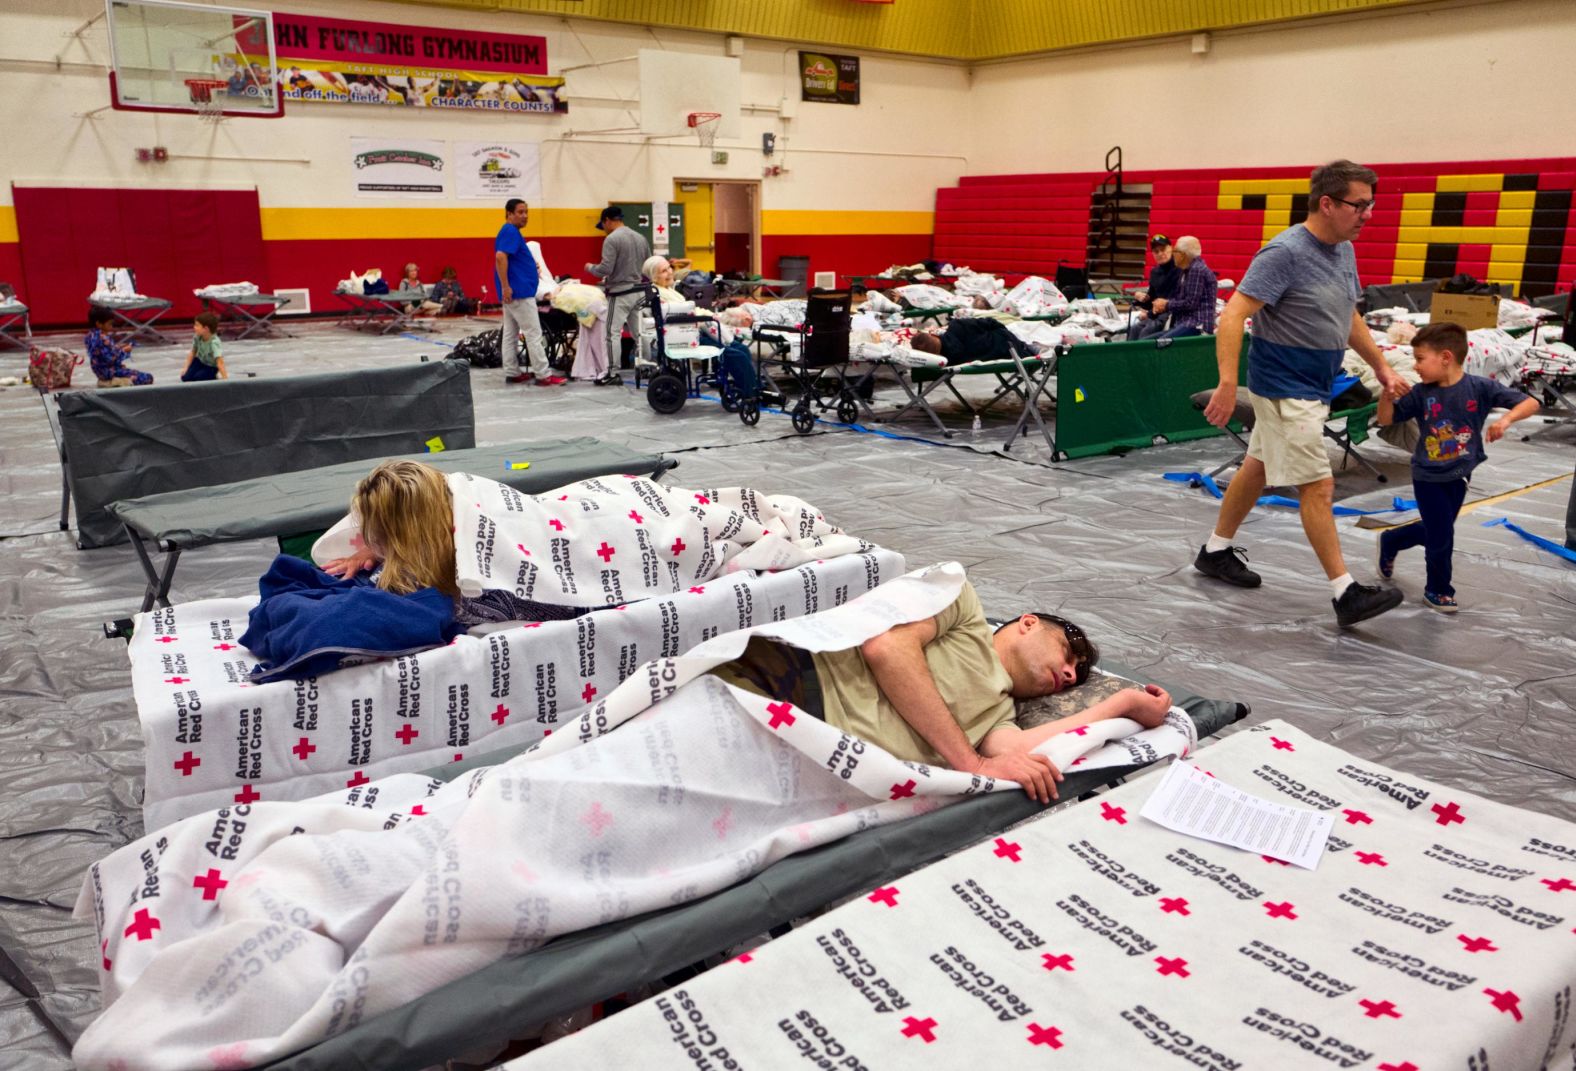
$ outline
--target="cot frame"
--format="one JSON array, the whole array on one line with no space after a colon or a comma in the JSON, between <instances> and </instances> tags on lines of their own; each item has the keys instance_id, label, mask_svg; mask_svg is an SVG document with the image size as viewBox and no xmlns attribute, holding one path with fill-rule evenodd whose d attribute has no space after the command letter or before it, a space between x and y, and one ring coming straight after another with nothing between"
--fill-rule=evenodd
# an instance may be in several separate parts
<instances>
[{"instance_id":1,"label":"cot frame","mask_svg":"<svg viewBox=\"0 0 1576 1071\"><path fill-rule=\"evenodd\" d=\"M887 423L897 421L918 407L945 438L950 439L957 434L946 426L930 402L929 395L944 386L971 416L983 416L1004 398L1014 395L1023 402L1024 409L1001 448L1008 451L1019 437L1028 435L1028 424L1032 421L1045 440L1054 461L1061 458L1054 432L1039 411L1039 399L1047 394L1053 382L1063 347L1057 347L1048 353L1026 359L1014 351L1010 361L1005 359L934 368L935 378L919 377L917 391L912 381L918 368L905 369L893 363L899 385L910 400L894 413L882 419ZM993 396L978 408L963 397L952 381L959 374L967 375L994 374L999 385ZM1029 364L1037 366L1031 373Z\"/></svg>"},{"instance_id":2,"label":"cot frame","mask_svg":"<svg viewBox=\"0 0 1576 1071\"><path fill-rule=\"evenodd\" d=\"M392 291L387 294L358 294L353 292L336 290L334 295L349 306L349 315L339 321L339 326L358 330L381 325L379 333L385 335L398 331L433 330L431 325L417 322L416 311L405 307L409 304L427 300L426 293L407 290Z\"/></svg>"},{"instance_id":3,"label":"cot frame","mask_svg":"<svg viewBox=\"0 0 1576 1071\"><path fill-rule=\"evenodd\" d=\"M19 302L0 305L0 344L11 344L25 351L30 350L33 334L31 329L28 306ZM20 321L22 334L18 336L15 326Z\"/></svg>"},{"instance_id":4,"label":"cot frame","mask_svg":"<svg viewBox=\"0 0 1576 1071\"><path fill-rule=\"evenodd\" d=\"M206 310L211 311L220 318L222 328L227 325L242 328L233 338L234 342L242 340L259 331L270 337L293 337L287 330L272 321L281 309L292 301L291 297L268 293L253 293L233 296L199 296ZM267 309L260 316L251 310L260 308Z\"/></svg>"},{"instance_id":5,"label":"cot frame","mask_svg":"<svg viewBox=\"0 0 1576 1071\"><path fill-rule=\"evenodd\" d=\"M148 338L151 345L176 345L176 340L156 327L155 323L173 307L173 302L166 299L149 297L133 302L107 303L94 306L107 311L130 332L124 340L131 344L144 337ZM144 319L139 319L128 314L135 312L152 313Z\"/></svg>"}]
</instances>

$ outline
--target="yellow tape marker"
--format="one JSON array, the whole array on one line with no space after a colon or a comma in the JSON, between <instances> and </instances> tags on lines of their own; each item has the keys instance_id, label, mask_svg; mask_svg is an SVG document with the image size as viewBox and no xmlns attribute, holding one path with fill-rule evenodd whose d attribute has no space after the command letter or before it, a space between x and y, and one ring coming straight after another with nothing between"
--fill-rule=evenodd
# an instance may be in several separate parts
<instances>
[{"instance_id":1,"label":"yellow tape marker","mask_svg":"<svg viewBox=\"0 0 1576 1071\"><path fill-rule=\"evenodd\" d=\"M428 451L433 453L442 452L446 449L441 436L436 436L424 442Z\"/></svg>"},{"instance_id":2,"label":"yellow tape marker","mask_svg":"<svg viewBox=\"0 0 1576 1071\"><path fill-rule=\"evenodd\" d=\"M519 471L527 469L531 466L529 462L506 462L506 463L510 471Z\"/></svg>"}]
</instances>

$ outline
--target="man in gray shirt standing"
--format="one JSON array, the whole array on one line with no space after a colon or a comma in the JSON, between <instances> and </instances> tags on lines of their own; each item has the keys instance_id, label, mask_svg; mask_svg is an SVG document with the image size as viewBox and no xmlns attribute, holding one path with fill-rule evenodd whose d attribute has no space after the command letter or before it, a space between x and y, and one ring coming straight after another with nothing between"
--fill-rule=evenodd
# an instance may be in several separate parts
<instances>
[{"instance_id":1,"label":"man in gray shirt standing","mask_svg":"<svg viewBox=\"0 0 1576 1071\"><path fill-rule=\"evenodd\" d=\"M1277 235L1256 254L1219 321L1216 346L1220 380L1204 413L1209 422L1221 428L1232 418L1236 398L1239 355L1246 319L1253 318L1248 381L1255 418L1246 458L1225 494L1214 530L1193 563L1199 572L1237 586L1258 587L1262 578L1245 565L1246 555L1230 542L1267 484L1297 488L1303 532L1327 574L1338 625L1348 627L1394 608L1403 598L1399 591L1355 582L1346 567L1332 511L1334 481L1323 437L1336 374L1348 345L1371 367L1384 391L1397 398L1408 386L1385 362L1355 306L1360 292L1352 243L1372 214L1377 177L1373 171L1345 159L1316 169L1311 175L1307 220Z\"/></svg>"},{"instance_id":2,"label":"man in gray shirt standing","mask_svg":"<svg viewBox=\"0 0 1576 1071\"><path fill-rule=\"evenodd\" d=\"M622 210L615 205L602 209L597 227L605 233L600 264L586 263L586 270L603 281L604 290L611 293L632 288L642 282L642 266L651 253L649 244L643 236L625 225ZM647 298L642 290L610 298L607 316L608 340L608 357L610 368L616 370L620 365L619 326L627 326L638 347L639 339L639 316Z\"/></svg>"}]
</instances>

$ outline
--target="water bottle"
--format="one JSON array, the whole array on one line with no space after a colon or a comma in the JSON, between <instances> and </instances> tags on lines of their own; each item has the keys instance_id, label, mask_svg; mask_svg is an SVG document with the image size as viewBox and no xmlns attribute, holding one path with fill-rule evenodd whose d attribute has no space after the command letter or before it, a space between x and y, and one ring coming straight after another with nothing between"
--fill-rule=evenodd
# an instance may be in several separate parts
<instances>
[{"instance_id":1,"label":"water bottle","mask_svg":"<svg viewBox=\"0 0 1576 1071\"><path fill-rule=\"evenodd\" d=\"M971 428L971 440L977 442L981 438L982 425L980 416L977 412L973 417Z\"/></svg>"}]
</instances>

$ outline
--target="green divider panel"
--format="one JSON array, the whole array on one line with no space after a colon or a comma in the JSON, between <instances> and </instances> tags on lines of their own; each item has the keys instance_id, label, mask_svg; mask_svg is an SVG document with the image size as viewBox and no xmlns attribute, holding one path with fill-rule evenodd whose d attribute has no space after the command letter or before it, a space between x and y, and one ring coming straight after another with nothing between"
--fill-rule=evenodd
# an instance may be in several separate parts
<instances>
[{"instance_id":1,"label":"green divider panel","mask_svg":"<svg viewBox=\"0 0 1576 1071\"><path fill-rule=\"evenodd\" d=\"M1214 336L1197 336L1163 341L1154 340L1074 346L1058 363L1056 435L1058 447L1067 458L1085 457L1123 449L1154 445L1157 441L1177 442L1223 434L1207 423L1189 401L1191 394L1214 387L1219 382ZM1239 383L1246 380L1248 339L1245 334L1239 369Z\"/></svg>"}]
</instances>

